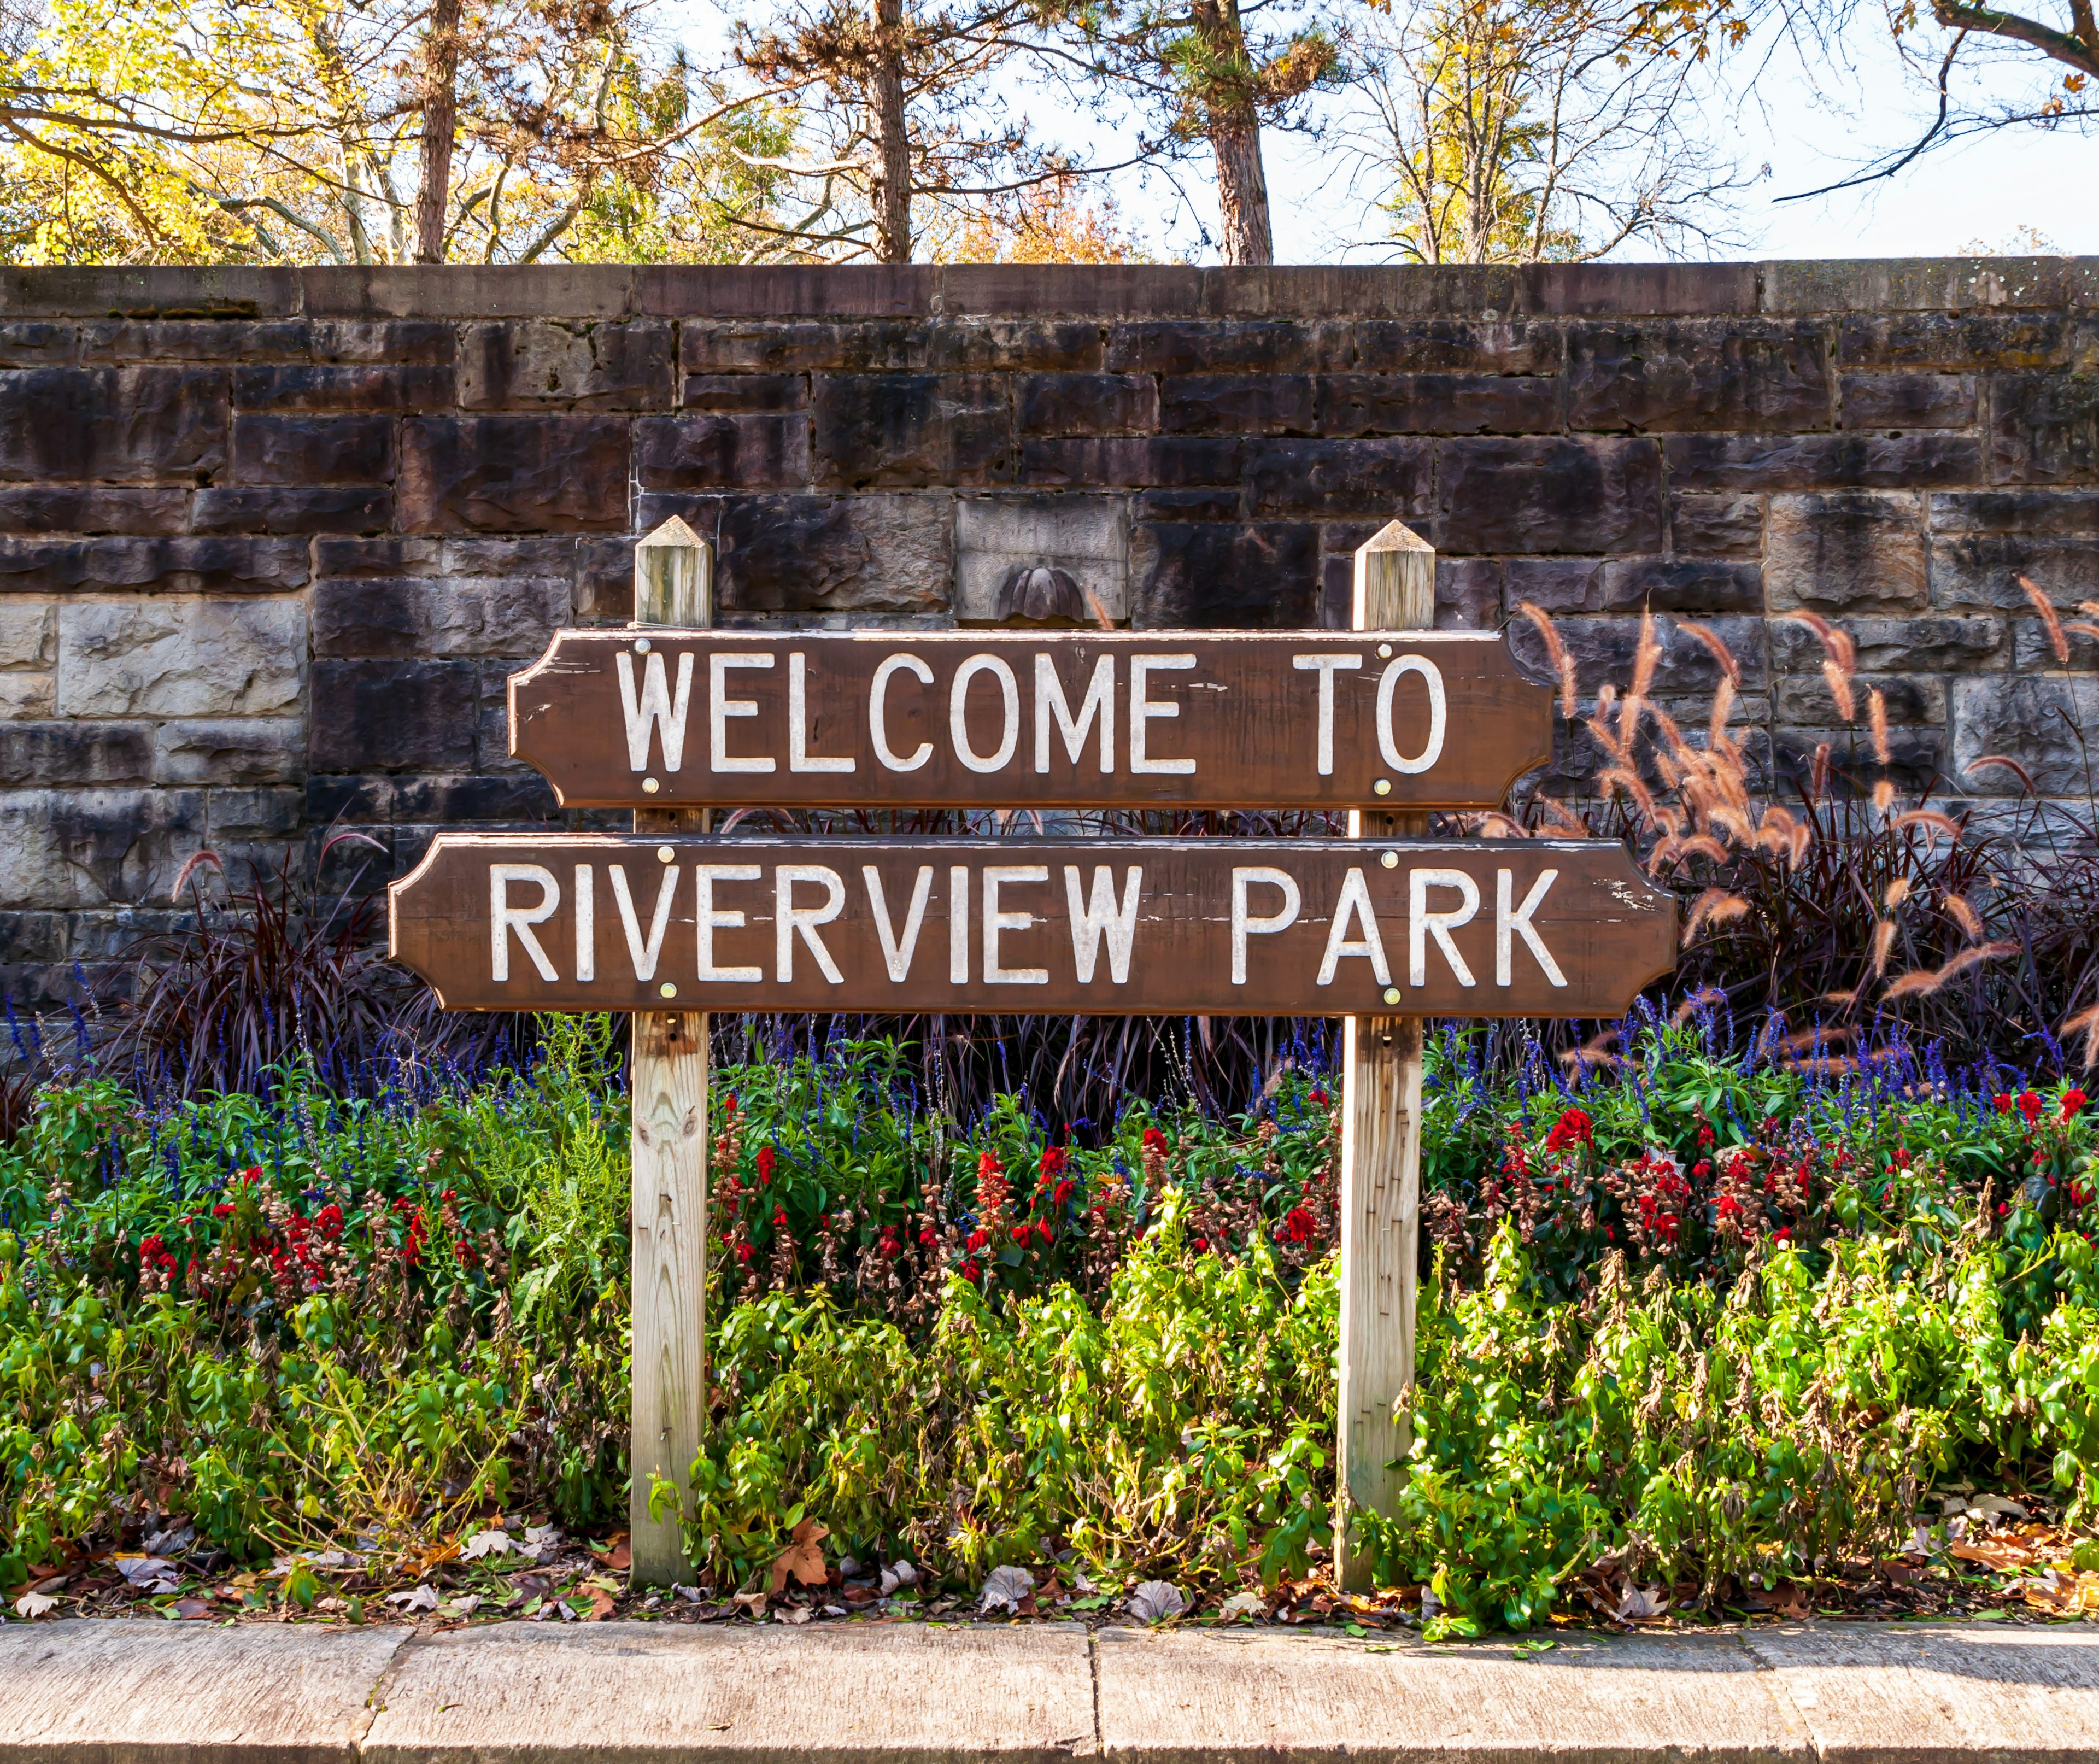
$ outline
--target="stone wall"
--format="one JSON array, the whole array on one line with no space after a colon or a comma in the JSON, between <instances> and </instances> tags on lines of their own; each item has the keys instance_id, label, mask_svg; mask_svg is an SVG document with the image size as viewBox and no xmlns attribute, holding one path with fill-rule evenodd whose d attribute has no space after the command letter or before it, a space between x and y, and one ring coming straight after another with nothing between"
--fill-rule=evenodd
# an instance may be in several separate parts
<instances>
[{"instance_id":1,"label":"stone wall","mask_svg":"<svg viewBox=\"0 0 2099 1764\"><path fill-rule=\"evenodd\" d=\"M1980 754L2016 754L2053 796L2085 794L2081 736L2099 728L2099 646L2080 638L2061 668L2017 581L2023 573L2063 606L2099 596L2099 259L1466 270L558 268L292 271L0 271L0 990L41 1003L167 916L169 886L191 854L313 856L332 823L372 833L403 869L438 825L539 824L552 798L506 757L503 684L560 623L626 617L631 539L675 512L719 539L723 616L732 622L928 622L986 618L1016 565L1057 563L1138 627L1344 623L1352 549L1395 516L1437 546L1441 620L1493 627L1526 598L1560 615L1590 690L1626 672L1643 607L1665 616L1664 702L1696 713L1715 677L1707 652L1674 633L1676 615L1711 619L1744 664L1744 710L1768 764L1793 766L1837 725L1811 633L1777 615L1808 607L1843 623L1887 700L1903 773L2003 815L2010 775L1960 770ZM1589 762L1570 741L1553 787L1578 792Z\"/></svg>"}]
</instances>

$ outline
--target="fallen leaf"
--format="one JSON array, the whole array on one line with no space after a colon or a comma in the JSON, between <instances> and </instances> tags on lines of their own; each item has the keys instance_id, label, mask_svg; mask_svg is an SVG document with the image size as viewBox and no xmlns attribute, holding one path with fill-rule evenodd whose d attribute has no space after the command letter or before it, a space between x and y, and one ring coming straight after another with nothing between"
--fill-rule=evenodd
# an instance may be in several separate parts
<instances>
[{"instance_id":1,"label":"fallen leaf","mask_svg":"<svg viewBox=\"0 0 2099 1764\"><path fill-rule=\"evenodd\" d=\"M1268 1602L1263 1595L1251 1592L1240 1592L1225 1600L1221 1610L1221 1616L1228 1620L1243 1616L1256 1617L1265 1614Z\"/></svg>"},{"instance_id":2,"label":"fallen leaf","mask_svg":"<svg viewBox=\"0 0 2099 1764\"><path fill-rule=\"evenodd\" d=\"M121 1555L114 1558L115 1564L128 1582L135 1586L143 1586L166 1576L174 1569L174 1564L161 1558L146 1555Z\"/></svg>"},{"instance_id":3,"label":"fallen leaf","mask_svg":"<svg viewBox=\"0 0 2099 1764\"><path fill-rule=\"evenodd\" d=\"M388 1595L386 1602L397 1605L407 1613L434 1611L440 1602L438 1593L426 1584Z\"/></svg>"},{"instance_id":4,"label":"fallen leaf","mask_svg":"<svg viewBox=\"0 0 2099 1764\"><path fill-rule=\"evenodd\" d=\"M14 1608L17 1614L25 1618L33 1619L46 1614L55 1606L56 1599L33 1591L23 1595L15 1601Z\"/></svg>"},{"instance_id":5,"label":"fallen leaf","mask_svg":"<svg viewBox=\"0 0 2099 1764\"><path fill-rule=\"evenodd\" d=\"M979 1614L990 1614L1000 1612L1019 1615L1023 1600L1032 1599L1035 1588L1032 1576L1025 1569L1009 1565L995 1568L990 1572L979 1593Z\"/></svg>"},{"instance_id":6,"label":"fallen leaf","mask_svg":"<svg viewBox=\"0 0 2099 1764\"><path fill-rule=\"evenodd\" d=\"M174 1617L179 1620L197 1620L209 1617L212 1614L211 1608L205 1600L192 1597L180 1599L170 1608Z\"/></svg>"},{"instance_id":7,"label":"fallen leaf","mask_svg":"<svg viewBox=\"0 0 2099 1764\"><path fill-rule=\"evenodd\" d=\"M615 1533L604 1549L592 1548L592 1554L605 1566L617 1572L627 1572L631 1568L631 1555L630 1533L623 1532ZM796 1533L799 1541L799 1528Z\"/></svg>"},{"instance_id":8,"label":"fallen leaf","mask_svg":"<svg viewBox=\"0 0 2099 1764\"><path fill-rule=\"evenodd\" d=\"M882 1569L880 1579L881 1594L885 1597L893 1595L900 1587L916 1584L917 1570L908 1559L900 1559Z\"/></svg>"},{"instance_id":9,"label":"fallen leaf","mask_svg":"<svg viewBox=\"0 0 2099 1764\"><path fill-rule=\"evenodd\" d=\"M828 1528L815 1518L805 1518L795 1526L790 1546L778 1555L771 1565L771 1592L777 1596L783 1590L790 1575L803 1586L821 1586L828 1581L828 1572L821 1546L821 1540L829 1535Z\"/></svg>"},{"instance_id":10,"label":"fallen leaf","mask_svg":"<svg viewBox=\"0 0 2099 1764\"><path fill-rule=\"evenodd\" d=\"M516 1546L507 1533L500 1530L491 1529L476 1533L469 1538L460 1552L463 1559L477 1559L484 1557L510 1555Z\"/></svg>"},{"instance_id":11,"label":"fallen leaf","mask_svg":"<svg viewBox=\"0 0 2099 1764\"><path fill-rule=\"evenodd\" d=\"M583 1621L602 1621L614 1615L618 1603L613 1595L601 1588L593 1586L586 1588L590 1605L588 1612L583 1614Z\"/></svg>"},{"instance_id":12,"label":"fallen leaf","mask_svg":"<svg viewBox=\"0 0 2099 1764\"><path fill-rule=\"evenodd\" d=\"M1178 1588L1164 1581L1153 1581L1140 1584L1124 1607L1128 1614L1139 1622L1149 1623L1179 1616L1188 1608L1186 1599Z\"/></svg>"},{"instance_id":13,"label":"fallen leaf","mask_svg":"<svg viewBox=\"0 0 2099 1764\"><path fill-rule=\"evenodd\" d=\"M1658 1618L1669 1608L1670 1600L1661 1595L1661 1587L1643 1588L1629 1582L1613 1610L1613 1616L1624 1621L1646 1621Z\"/></svg>"},{"instance_id":14,"label":"fallen leaf","mask_svg":"<svg viewBox=\"0 0 2099 1764\"><path fill-rule=\"evenodd\" d=\"M811 1608L805 1606L794 1608L784 1613L785 1620L790 1623L798 1625L807 1624L815 1614Z\"/></svg>"},{"instance_id":15,"label":"fallen leaf","mask_svg":"<svg viewBox=\"0 0 2099 1764\"><path fill-rule=\"evenodd\" d=\"M448 1608L463 1616L470 1615L483 1600L480 1595L471 1594L455 1596L447 1602Z\"/></svg>"}]
</instances>

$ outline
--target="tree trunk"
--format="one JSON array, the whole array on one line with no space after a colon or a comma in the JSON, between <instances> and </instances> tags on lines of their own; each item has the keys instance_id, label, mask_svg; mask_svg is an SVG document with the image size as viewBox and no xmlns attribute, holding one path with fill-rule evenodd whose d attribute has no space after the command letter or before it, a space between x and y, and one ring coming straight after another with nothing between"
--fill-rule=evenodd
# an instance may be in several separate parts
<instances>
[{"instance_id":1,"label":"tree trunk","mask_svg":"<svg viewBox=\"0 0 2099 1764\"><path fill-rule=\"evenodd\" d=\"M444 227L456 123L456 79L461 0L433 0L425 47L420 171L415 213L415 262L440 264L444 259Z\"/></svg>"},{"instance_id":2,"label":"tree trunk","mask_svg":"<svg viewBox=\"0 0 2099 1764\"><path fill-rule=\"evenodd\" d=\"M1213 121L1210 134L1215 153L1222 227L1221 256L1226 265L1270 265L1274 261L1270 209L1263 168L1258 118L1248 105L1242 115Z\"/></svg>"},{"instance_id":3,"label":"tree trunk","mask_svg":"<svg viewBox=\"0 0 2099 1764\"><path fill-rule=\"evenodd\" d=\"M909 263L912 257L910 155L902 77L902 0L876 0L879 61L873 81L873 121L880 163L874 191L877 228L876 256L885 263Z\"/></svg>"}]
</instances>

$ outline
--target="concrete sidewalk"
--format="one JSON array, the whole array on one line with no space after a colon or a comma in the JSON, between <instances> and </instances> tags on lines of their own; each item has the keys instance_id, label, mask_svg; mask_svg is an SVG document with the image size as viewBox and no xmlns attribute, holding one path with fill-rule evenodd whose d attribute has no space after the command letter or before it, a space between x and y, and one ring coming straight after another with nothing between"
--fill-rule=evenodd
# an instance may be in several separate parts
<instances>
[{"instance_id":1,"label":"concrete sidewalk","mask_svg":"<svg viewBox=\"0 0 2099 1764\"><path fill-rule=\"evenodd\" d=\"M1520 1655L1510 1643L1440 1647L1269 1630L1087 1630L1077 1625L860 1625L818 1630L617 1624L557 1628L515 1623L430 1634L407 1630L77 1621L0 1628L0 1764L333 1764L337 1762L526 1764L701 1759L709 1763L1029 1764L1103 1755L1135 1764L1243 1759L1275 1764L1554 1759L1559 1764L2057 1764L2099 1756L2099 1631L2079 1627L1789 1625L1736 1634L1608 1636L1562 1632L1549 1650Z\"/></svg>"}]
</instances>

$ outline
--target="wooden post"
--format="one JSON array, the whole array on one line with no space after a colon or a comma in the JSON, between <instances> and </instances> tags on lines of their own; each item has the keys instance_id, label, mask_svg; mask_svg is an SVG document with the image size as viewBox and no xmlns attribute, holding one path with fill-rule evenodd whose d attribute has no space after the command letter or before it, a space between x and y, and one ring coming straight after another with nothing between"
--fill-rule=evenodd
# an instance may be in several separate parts
<instances>
[{"instance_id":1,"label":"wooden post","mask_svg":"<svg viewBox=\"0 0 2099 1764\"><path fill-rule=\"evenodd\" d=\"M709 1014L668 1010L635 1013L631 1027L631 1411L630 1525L632 1581L636 1585L666 1585L684 1578L689 1568L678 1515L650 1518L651 1485L660 1476L686 1495L706 1415L705 1239L710 1137L708 1128ZM712 625L712 548L680 520L673 517L636 544L633 627ZM710 812L688 808L635 811L636 833L710 831Z\"/></svg>"},{"instance_id":2,"label":"wooden post","mask_svg":"<svg viewBox=\"0 0 2099 1764\"><path fill-rule=\"evenodd\" d=\"M1341 1252L1336 1545L1337 1577L1344 1591L1368 1590L1372 1559L1346 1539L1347 1519L1356 1509L1390 1512L1404 1473L1388 1467L1410 1447L1410 1427L1393 1418L1393 1403L1410 1389L1414 1376L1424 1023L1418 1016L1350 1016L1345 1026L1340 1192ZM1353 626L1358 630L1428 629L1435 622L1434 549L1395 521L1360 548L1356 556ZM1350 835L1367 839L1425 835L1427 815L1366 811L1351 814ZM1366 671L1386 658L1365 657Z\"/></svg>"}]
</instances>

